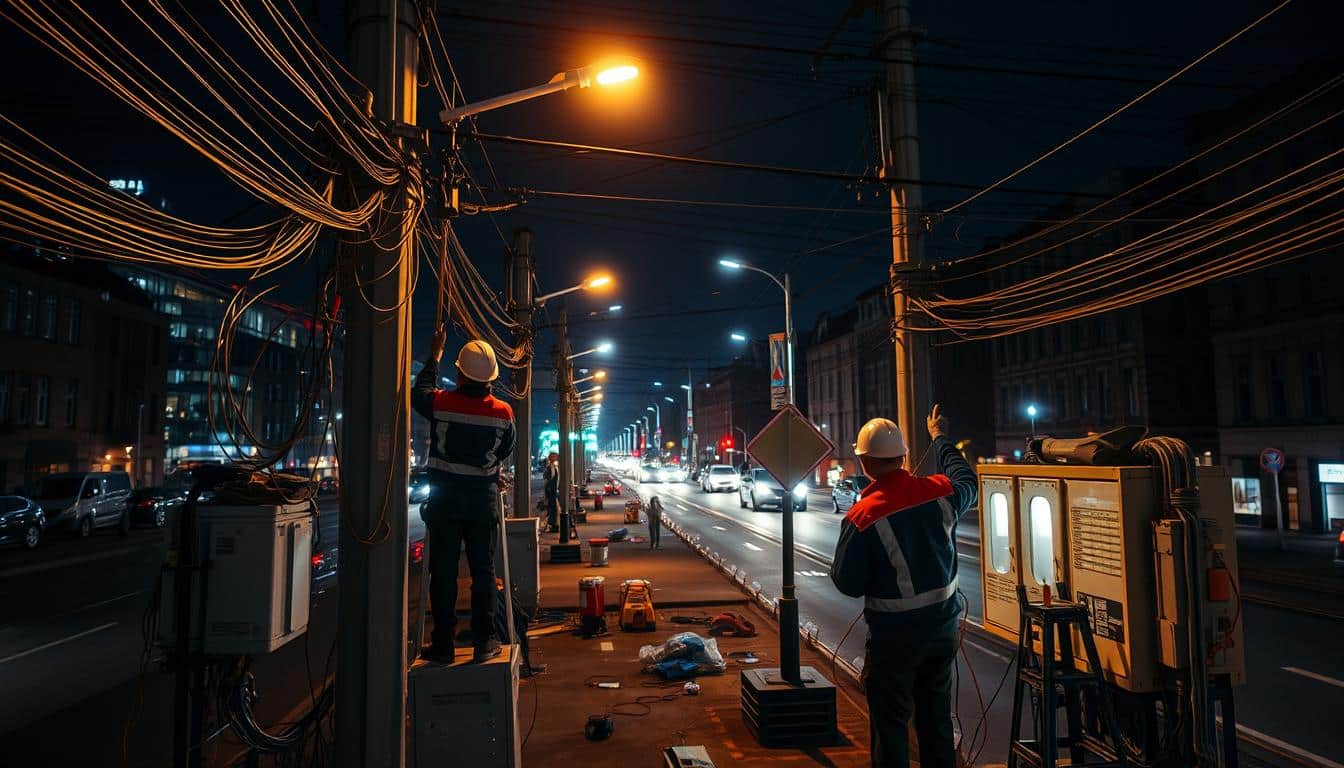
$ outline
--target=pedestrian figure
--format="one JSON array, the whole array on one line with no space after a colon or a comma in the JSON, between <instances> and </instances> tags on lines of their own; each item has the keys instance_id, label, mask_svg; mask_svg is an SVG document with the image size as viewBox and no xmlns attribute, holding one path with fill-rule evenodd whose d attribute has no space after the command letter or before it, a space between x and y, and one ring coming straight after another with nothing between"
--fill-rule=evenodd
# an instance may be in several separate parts
<instances>
[{"instance_id":1,"label":"pedestrian figure","mask_svg":"<svg viewBox=\"0 0 1344 768\"><path fill-rule=\"evenodd\" d=\"M430 500L420 509L431 539L430 578L431 609L434 621L430 647L421 652L427 660L448 663L453 661L456 614L458 555L464 544L471 575L471 629L474 660L478 662L500 655L500 644L492 636L496 589L493 560L498 531L499 470L513 452L516 440L511 406L491 396L489 384L499 376L494 350L485 341L473 340L462 347L456 363L459 384L452 390L437 389L438 367L447 335L439 328L431 338L429 355L412 388L412 404L416 411L430 421L431 446L427 465L431 489Z\"/></svg>"},{"instance_id":2,"label":"pedestrian figure","mask_svg":"<svg viewBox=\"0 0 1344 768\"><path fill-rule=\"evenodd\" d=\"M647 516L649 532L650 549L661 548L660 541L661 521L663 513L663 505L659 497L655 495L651 497L647 510Z\"/></svg>"},{"instance_id":3,"label":"pedestrian figure","mask_svg":"<svg viewBox=\"0 0 1344 768\"><path fill-rule=\"evenodd\" d=\"M559 478L558 453L553 452L548 455L547 463L544 472L544 490L547 513L547 532L554 532L558 527L559 506L558 502L559 492Z\"/></svg>"},{"instance_id":4,"label":"pedestrian figure","mask_svg":"<svg viewBox=\"0 0 1344 768\"><path fill-rule=\"evenodd\" d=\"M922 477L911 474L904 466L908 451L900 428L889 419L873 419L862 427L854 447L864 474L873 481L845 516L830 573L835 586L846 595L865 598L865 617L869 628L862 674L870 715L872 765L882 768L909 768L908 724L914 715L921 768L956 768L956 754L952 718L952 680L958 645L959 613L955 529L958 518L977 501L977 476L946 435L947 423L936 404L926 422L940 474Z\"/></svg>"}]
</instances>

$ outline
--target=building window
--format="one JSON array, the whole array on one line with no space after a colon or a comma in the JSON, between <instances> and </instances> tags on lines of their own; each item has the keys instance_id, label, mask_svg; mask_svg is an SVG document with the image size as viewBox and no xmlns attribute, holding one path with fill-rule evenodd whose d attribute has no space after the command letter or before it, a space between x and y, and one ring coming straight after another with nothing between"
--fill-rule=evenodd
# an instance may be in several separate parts
<instances>
[{"instance_id":1,"label":"building window","mask_svg":"<svg viewBox=\"0 0 1344 768\"><path fill-rule=\"evenodd\" d=\"M44 376L36 377L36 401L34 411L34 424L37 426L47 426L49 414L49 397L50 381L49 377Z\"/></svg>"},{"instance_id":2,"label":"building window","mask_svg":"<svg viewBox=\"0 0 1344 768\"><path fill-rule=\"evenodd\" d=\"M29 418L30 403L29 398L30 378L26 375L20 375L16 377L14 390L15 408L15 415L14 422L19 425L27 425Z\"/></svg>"},{"instance_id":3,"label":"building window","mask_svg":"<svg viewBox=\"0 0 1344 768\"><path fill-rule=\"evenodd\" d=\"M1271 418L1280 419L1285 418L1287 414L1287 390L1284 367L1283 355L1279 353L1268 354L1266 363L1268 383L1269 414Z\"/></svg>"},{"instance_id":4,"label":"building window","mask_svg":"<svg viewBox=\"0 0 1344 768\"><path fill-rule=\"evenodd\" d=\"M1097 372L1097 406L1102 417L1110 417L1112 413L1112 394L1109 379L1109 372L1103 370Z\"/></svg>"},{"instance_id":5,"label":"building window","mask_svg":"<svg viewBox=\"0 0 1344 768\"><path fill-rule=\"evenodd\" d=\"M1303 353L1302 368L1303 372L1304 402L1305 415L1310 418L1320 418L1325 416L1327 407L1326 398L1324 357L1322 350L1308 350Z\"/></svg>"},{"instance_id":6,"label":"building window","mask_svg":"<svg viewBox=\"0 0 1344 768\"><path fill-rule=\"evenodd\" d=\"M1089 412L1089 393L1088 378L1085 373L1080 373L1075 378L1074 401L1077 406L1079 416L1084 418L1088 416Z\"/></svg>"},{"instance_id":7,"label":"building window","mask_svg":"<svg viewBox=\"0 0 1344 768\"><path fill-rule=\"evenodd\" d=\"M37 320L37 295L35 289L26 289L24 292L21 317L21 330L24 335L28 336L32 336L36 335Z\"/></svg>"},{"instance_id":8,"label":"building window","mask_svg":"<svg viewBox=\"0 0 1344 768\"><path fill-rule=\"evenodd\" d=\"M0 330L11 332L15 330L17 322L19 302L19 294L17 286L6 283L0 296Z\"/></svg>"},{"instance_id":9,"label":"building window","mask_svg":"<svg viewBox=\"0 0 1344 768\"><path fill-rule=\"evenodd\" d=\"M1253 399L1253 392L1250 361L1246 358L1239 358L1233 362L1234 374L1234 407L1235 417L1238 422L1251 422L1254 416Z\"/></svg>"},{"instance_id":10,"label":"building window","mask_svg":"<svg viewBox=\"0 0 1344 768\"><path fill-rule=\"evenodd\" d=\"M1123 370L1126 404L1126 415L1132 417L1140 415L1140 397L1138 372L1136 368L1130 367Z\"/></svg>"},{"instance_id":11,"label":"building window","mask_svg":"<svg viewBox=\"0 0 1344 768\"><path fill-rule=\"evenodd\" d=\"M76 423L78 400L78 381L73 379L68 382L67 387L65 407L65 421L64 423L66 427L74 427Z\"/></svg>"},{"instance_id":12,"label":"building window","mask_svg":"<svg viewBox=\"0 0 1344 768\"><path fill-rule=\"evenodd\" d=\"M0 424L8 423L9 415L11 376L7 373L0 373Z\"/></svg>"},{"instance_id":13,"label":"building window","mask_svg":"<svg viewBox=\"0 0 1344 768\"><path fill-rule=\"evenodd\" d=\"M76 299L68 299L67 304L66 343L76 345L80 343L81 321L81 303Z\"/></svg>"},{"instance_id":14,"label":"building window","mask_svg":"<svg viewBox=\"0 0 1344 768\"><path fill-rule=\"evenodd\" d=\"M1260 491L1260 482L1258 478L1251 478L1231 477L1234 502L1234 515L1252 515L1257 516L1261 514Z\"/></svg>"},{"instance_id":15,"label":"building window","mask_svg":"<svg viewBox=\"0 0 1344 768\"><path fill-rule=\"evenodd\" d=\"M59 300L56 295L45 295L42 303L41 334L42 338L55 341L57 333L57 319Z\"/></svg>"}]
</instances>

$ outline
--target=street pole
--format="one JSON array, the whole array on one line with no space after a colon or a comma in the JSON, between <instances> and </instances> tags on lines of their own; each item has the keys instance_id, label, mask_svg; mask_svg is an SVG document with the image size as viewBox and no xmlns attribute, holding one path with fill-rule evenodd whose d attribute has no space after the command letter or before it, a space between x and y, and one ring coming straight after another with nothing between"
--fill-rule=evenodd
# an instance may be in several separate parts
<instances>
[{"instance_id":1,"label":"street pole","mask_svg":"<svg viewBox=\"0 0 1344 768\"><path fill-rule=\"evenodd\" d=\"M136 479L136 488L145 486L144 474L141 468L143 466L142 441L145 404L141 402L138 407L136 438L134 450L134 454L132 458L132 477Z\"/></svg>"},{"instance_id":2,"label":"street pole","mask_svg":"<svg viewBox=\"0 0 1344 768\"><path fill-rule=\"evenodd\" d=\"M399 225L370 242L355 234L345 248L341 274L346 317L343 441L340 542L335 729L342 741L335 764L355 768L399 768L405 764L406 593L407 567L409 397L411 277L415 262L414 218L398 213L413 207L406 186L386 192L385 212L401 218ZM414 127L416 120L419 15L411 0L346 0L347 35L352 73L372 91L373 118L396 128ZM354 187L361 200L375 189L370 179L356 178Z\"/></svg>"},{"instance_id":3,"label":"street pole","mask_svg":"<svg viewBox=\"0 0 1344 768\"><path fill-rule=\"evenodd\" d=\"M788 402L791 406L795 404L794 380L794 341L791 308L791 287L789 274L785 273L783 277L783 286L785 306L785 317L786 325L785 329L786 339Z\"/></svg>"},{"instance_id":4,"label":"street pole","mask_svg":"<svg viewBox=\"0 0 1344 768\"><path fill-rule=\"evenodd\" d=\"M691 465L695 467L699 467L699 458L697 448L696 433L694 427L693 397L694 383L691 369L688 365L687 374L687 408L685 444L683 449L686 453L686 457L690 459Z\"/></svg>"},{"instance_id":5,"label":"street pole","mask_svg":"<svg viewBox=\"0 0 1344 768\"><path fill-rule=\"evenodd\" d=\"M528 354L519 369L519 391L522 395L514 405L516 444L514 455L514 481L512 518L526 518L532 515L530 492L531 465L531 413L532 355ZM529 228L516 228L514 234L514 241L510 252L512 265L512 296L514 317L520 328L515 337L520 348L529 348L527 336L531 336L534 310L532 289L533 283L532 236Z\"/></svg>"},{"instance_id":6,"label":"street pole","mask_svg":"<svg viewBox=\"0 0 1344 768\"><path fill-rule=\"evenodd\" d=\"M897 422L907 442L912 462L925 455L929 441L922 428L921 415L927 412L932 382L930 349L925 335L909 330L916 313L908 295L908 283L901 282L910 268L923 266L922 243L919 236L922 197L919 185L920 167L913 59L913 32L910 26L909 0L883 0L881 54L887 60L885 108L878 111L881 123L879 135L883 177L902 180L890 186L890 199L893 263L891 273L893 279L894 343ZM914 473L918 467L908 463L907 468Z\"/></svg>"},{"instance_id":7,"label":"street pole","mask_svg":"<svg viewBox=\"0 0 1344 768\"><path fill-rule=\"evenodd\" d=\"M571 528L570 512L573 475L573 454L569 436L572 426L570 415L570 364L568 359L569 349L567 337L567 313L562 307L559 312L558 335L555 358L558 428L559 479L558 497L560 518L560 544L569 543Z\"/></svg>"}]
</instances>

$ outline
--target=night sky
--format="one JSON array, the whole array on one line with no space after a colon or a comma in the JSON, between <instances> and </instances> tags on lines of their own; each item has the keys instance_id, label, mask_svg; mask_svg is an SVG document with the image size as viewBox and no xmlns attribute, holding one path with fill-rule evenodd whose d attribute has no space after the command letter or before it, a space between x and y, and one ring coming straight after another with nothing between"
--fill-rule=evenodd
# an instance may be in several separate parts
<instances>
[{"instance_id":1,"label":"night sky","mask_svg":"<svg viewBox=\"0 0 1344 768\"><path fill-rule=\"evenodd\" d=\"M795 325L806 331L822 310L844 310L858 293L885 280L891 255L881 191L833 181L664 164L496 144L468 144L463 158L479 184L540 190L832 208L838 211L787 211L534 197L510 212L459 218L454 225L478 267L503 292L503 244L516 226L532 228L541 291L559 290L598 269L610 269L619 286L603 296L573 295L566 304L572 317L622 303L620 316L572 324L575 348L606 338L616 343L602 438L642 413L654 379L680 384L688 364L699 371L731 359L730 329L760 337L783 328L780 291L759 275L724 273L716 260L729 255L793 277ZM438 17L461 87L470 101L541 83L559 71L620 54L639 58L642 77L620 91L575 90L480 116L482 132L852 173L876 173L870 88L882 75L881 63L862 59L876 40L875 12L847 21L831 50L861 58L823 61L815 72L807 54L756 50L751 47L815 49L840 19L847 4L790 2L680 3L530 0L458 6L440 1ZM931 182L986 184L1008 173L1155 83L1273 6L1265 2L1111 2L943 0L914 3L913 20L922 33L916 73L923 176ZM93 85L6 21L0 33L4 113L106 177L144 178L153 199L167 199L177 214L205 223L256 221L270 215L172 137ZM1109 168L1167 165L1184 157L1184 117L1228 103L1337 47L1338 3L1300 0L1173 85L1015 182L1018 186L1065 191L1089 185ZM987 196L960 215L938 221L925 243L931 259L966 255L992 237L1017 228L1053 201L1051 196L1008 192ZM107 13L126 45L173 79L180 74L147 37L109 3ZM344 45L338 3L302 3L311 21L340 57ZM552 414L548 336L538 343L536 419ZM417 351L423 350L436 303L427 280L416 295ZM925 207L936 210L966 193L931 183L924 190ZM441 105L432 88L420 90L420 124L430 126ZM228 22L204 3L188 3L206 27L224 30ZM510 195L490 189L489 202L507 202ZM864 234L846 245L805 253Z\"/></svg>"}]
</instances>

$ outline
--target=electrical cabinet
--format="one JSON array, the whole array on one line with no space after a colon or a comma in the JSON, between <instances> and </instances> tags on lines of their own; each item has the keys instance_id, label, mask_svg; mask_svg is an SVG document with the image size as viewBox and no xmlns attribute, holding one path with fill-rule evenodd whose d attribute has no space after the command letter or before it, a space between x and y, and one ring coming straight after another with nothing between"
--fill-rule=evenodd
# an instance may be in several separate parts
<instances>
[{"instance_id":1,"label":"electrical cabinet","mask_svg":"<svg viewBox=\"0 0 1344 768\"><path fill-rule=\"evenodd\" d=\"M411 768L436 768L440 766L488 766L492 768L516 768L522 764L517 712L520 660L517 645L504 645L500 656L480 664L472 663L471 649L458 649L452 665L417 660L408 672L408 703L411 722L409 751Z\"/></svg>"},{"instance_id":2,"label":"electrical cabinet","mask_svg":"<svg viewBox=\"0 0 1344 768\"><path fill-rule=\"evenodd\" d=\"M197 551L204 566L193 578L192 646L209 655L267 654L306 632L310 605L313 520L309 504L265 506L201 506L197 508ZM174 573L164 571L160 602L159 641L166 646L175 642Z\"/></svg>"},{"instance_id":3,"label":"electrical cabinet","mask_svg":"<svg viewBox=\"0 0 1344 768\"><path fill-rule=\"evenodd\" d=\"M1108 680L1123 690L1142 692L1162 689L1165 668L1174 666L1184 651L1190 595L1178 575L1186 573L1182 551L1184 530L1161 517L1152 468L993 464L979 466L980 486L984 626L991 632L1016 643L1019 625L1016 586L1025 586L1030 601L1040 601L1042 584L1050 583L1057 599L1063 594L1086 607L1099 659ZM1200 596L1204 623L1200 641L1214 654L1210 672L1230 672L1234 683L1242 682L1244 663L1235 592L1238 579L1230 483L1222 467L1199 467L1200 517L1206 556L1226 573L1206 575L1203 583L1213 585ZM1076 668L1086 670L1080 638L1075 638ZM1226 578L1232 594L1216 587Z\"/></svg>"},{"instance_id":4,"label":"electrical cabinet","mask_svg":"<svg viewBox=\"0 0 1344 768\"><path fill-rule=\"evenodd\" d=\"M539 584L539 517L504 519L506 538L508 545L508 560L514 603L532 616L538 607ZM502 576L503 561L498 540L494 546L497 575Z\"/></svg>"}]
</instances>

